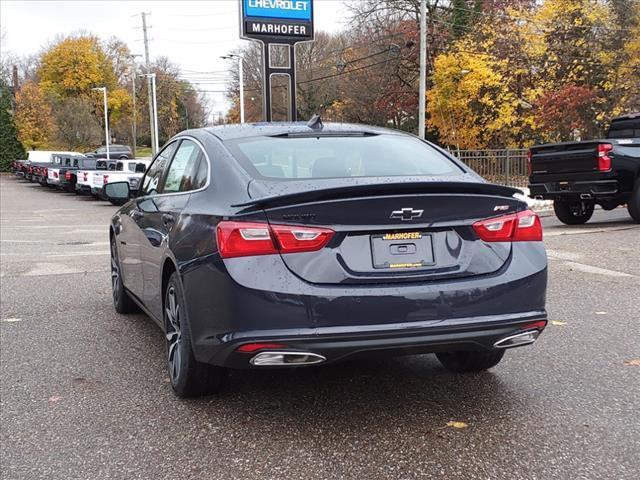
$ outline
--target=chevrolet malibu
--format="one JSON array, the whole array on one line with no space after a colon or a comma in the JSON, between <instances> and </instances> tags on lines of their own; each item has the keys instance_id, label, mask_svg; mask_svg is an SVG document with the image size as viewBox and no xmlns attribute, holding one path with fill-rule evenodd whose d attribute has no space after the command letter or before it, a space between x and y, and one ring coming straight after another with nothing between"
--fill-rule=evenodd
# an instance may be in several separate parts
<instances>
[{"instance_id":1,"label":"chevrolet malibu","mask_svg":"<svg viewBox=\"0 0 640 480\"><path fill-rule=\"evenodd\" d=\"M533 343L546 326L545 298L547 278L547 263L540 219L514 196L518 190L488 183L440 147L405 133L360 125L326 124L317 119L309 123L249 124L184 131L169 141L153 160L134 199L126 182L109 183L104 191L111 201L123 204L110 221L112 298L117 312L128 313L141 308L165 333L168 372L175 394L185 397L215 393L223 386L228 369L294 367L327 364L364 355L397 355L435 353L444 367L454 372L474 372L491 368L501 361L506 349Z\"/></svg>"}]
</instances>

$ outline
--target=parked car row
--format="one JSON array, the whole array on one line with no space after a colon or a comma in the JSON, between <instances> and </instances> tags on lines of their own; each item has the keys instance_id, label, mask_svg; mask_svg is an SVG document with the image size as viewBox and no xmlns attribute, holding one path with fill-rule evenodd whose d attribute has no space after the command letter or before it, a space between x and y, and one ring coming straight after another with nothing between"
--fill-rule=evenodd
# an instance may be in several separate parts
<instances>
[{"instance_id":1,"label":"parked car row","mask_svg":"<svg viewBox=\"0 0 640 480\"><path fill-rule=\"evenodd\" d=\"M137 192L140 181L148 166L149 160L123 158L119 160L103 159L87 156L77 152L33 151L29 151L27 160L17 160L13 162L12 167L15 175L23 177L29 181L53 188L75 193L79 195L91 195L96 198L107 200L103 193L105 185L111 182L124 181L128 182L132 192Z\"/></svg>"}]
</instances>

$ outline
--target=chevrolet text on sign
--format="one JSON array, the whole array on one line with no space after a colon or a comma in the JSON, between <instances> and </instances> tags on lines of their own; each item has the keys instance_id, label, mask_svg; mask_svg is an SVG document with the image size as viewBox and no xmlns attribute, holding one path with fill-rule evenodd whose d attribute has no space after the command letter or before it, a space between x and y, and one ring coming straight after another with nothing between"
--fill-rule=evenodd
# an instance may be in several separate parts
<instances>
[{"instance_id":1,"label":"chevrolet text on sign","mask_svg":"<svg viewBox=\"0 0 640 480\"><path fill-rule=\"evenodd\" d=\"M277 18L281 19L285 18L292 19L311 20L311 0L245 0L245 15L255 17Z\"/></svg>"},{"instance_id":2,"label":"chevrolet text on sign","mask_svg":"<svg viewBox=\"0 0 640 480\"><path fill-rule=\"evenodd\" d=\"M313 39L313 0L242 0L242 26L243 38L255 39L273 43L293 43Z\"/></svg>"}]
</instances>

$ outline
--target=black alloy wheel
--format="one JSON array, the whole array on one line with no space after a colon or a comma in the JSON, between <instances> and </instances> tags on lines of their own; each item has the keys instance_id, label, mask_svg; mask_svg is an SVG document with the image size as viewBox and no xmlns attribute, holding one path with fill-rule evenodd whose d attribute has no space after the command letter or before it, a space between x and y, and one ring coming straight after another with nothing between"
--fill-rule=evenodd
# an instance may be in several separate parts
<instances>
[{"instance_id":1,"label":"black alloy wheel","mask_svg":"<svg viewBox=\"0 0 640 480\"><path fill-rule=\"evenodd\" d=\"M111 257L111 277L113 302L116 312L123 314L132 313L138 310L137 306L130 297L124 287L119 260L117 248L116 239L112 234L110 243Z\"/></svg>"},{"instance_id":2,"label":"black alloy wheel","mask_svg":"<svg viewBox=\"0 0 640 480\"><path fill-rule=\"evenodd\" d=\"M171 276L166 287L164 307L165 332L167 359L167 366L172 387L179 397L192 397L215 394L219 392L223 386L226 378L227 372L225 368L197 362L194 356L191 344L191 334L181 281L179 275L174 272Z\"/></svg>"}]
</instances>

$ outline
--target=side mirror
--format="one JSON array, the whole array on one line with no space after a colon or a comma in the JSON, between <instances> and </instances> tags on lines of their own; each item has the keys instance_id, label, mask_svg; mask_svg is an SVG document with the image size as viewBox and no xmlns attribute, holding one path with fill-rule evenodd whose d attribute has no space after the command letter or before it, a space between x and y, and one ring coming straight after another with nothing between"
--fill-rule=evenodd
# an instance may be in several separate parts
<instances>
[{"instance_id":1,"label":"side mirror","mask_svg":"<svg viewBox=\"0 0 640 480\"><path fill-rule=\"evenodd\" d=\"M112 203L116 205L121 205L127 202L130 198L130 187L129 183L125 181L126 182L119 182L107 183L104 187L104 194L108 200Z\"/></svg>"}]
</instances>

